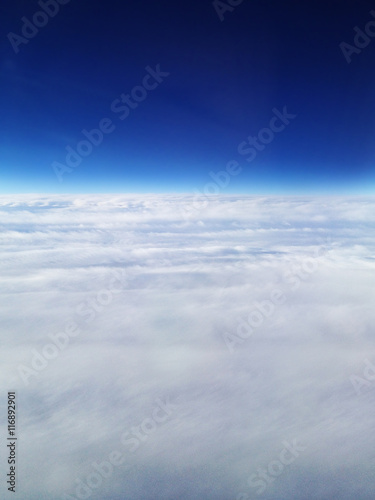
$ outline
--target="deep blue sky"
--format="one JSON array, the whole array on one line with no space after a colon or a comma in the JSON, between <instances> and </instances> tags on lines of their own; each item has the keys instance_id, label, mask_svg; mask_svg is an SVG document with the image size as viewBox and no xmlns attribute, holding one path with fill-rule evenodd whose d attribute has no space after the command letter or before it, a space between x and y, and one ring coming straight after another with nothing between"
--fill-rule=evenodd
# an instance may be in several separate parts
<instances>
[{"instance_id":1,"label":"deep blue sky","mask_svg":"<svg viewBox=\"0 0 375 500\"><path fill-rule=\"evenodd\" d=\"M223 170L229 161L236 160L242 170L219 192L256 194L289 193L373 193L375 146L375 43L373 39L347 62L339 45L342 41L353 44L355 25L363 29L370 20L375 20L370 13L375 4L369 1L317 1L245 0L220 20L211 0L175 1L73 0L59 7L59 11L27 44L19 43L16 54L8 37L9 32L22 35L23 16L31 20L41 8L36 0L3 0L1 16L1 192L79 193L94 192L202 192L211 180L209 173ZM84 137L81 130L97 128L103 118L110 118L116 128L71 172L64 174L60 183L52 167L53 162L65 163L67 144L74 148ZM285 105L296 117L263 148L251 163L237 151L238 145L270 124L274 107L281 111ZM170 74L123 120L111 108L112 102L142 83L147 67L155 68Z\"/></svg>"}]
</instances>

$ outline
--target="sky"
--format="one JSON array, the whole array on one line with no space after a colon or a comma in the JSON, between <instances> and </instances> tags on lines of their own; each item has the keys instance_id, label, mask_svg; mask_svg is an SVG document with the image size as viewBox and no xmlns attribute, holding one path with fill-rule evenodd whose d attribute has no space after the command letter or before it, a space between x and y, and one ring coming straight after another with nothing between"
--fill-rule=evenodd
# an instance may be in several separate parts
<instances>
[{"instance_id":1,"label":"sky","mask_svg":"<svg viewBox=\"0 0 375 500\"><path fill-rule=\"evenodd\" d=\"M5 445L0 446L0 497L21 500L255 500L328 500L373 500L375 360L373 353L374 298L374 201L372 197L311 197L230 195L214 197L206 207L195 205L188 195L3 195L0 200L0 309L2 333L0 355L0 414L6 413L6 392L15 391L17 405L16 494L6 491L7 454ZM191 216L183 221L180 214L188 211Z\"/></svg>"},{"instance_id":2,"label":"sky","mask_svg":"<svg viewBox=\"0 0 375 500\"><path fill-rule=\"evenodd\" d=\"M152 193L259 194L372 194L374 183L374 67L375 43L372 39L373 3L369 1L284 1L252 0L224 2L200 1L107 1L72 0L59 3L29 0L3 0L1 10L0 72L1 84L1 193ZM370 36L357 33L368 25Z\"/></svg>"},{"instance_id":3,"label":"sky","mask_svg":"<svg viewBox=\"0 0 375 500\"><path fill-rule=\"evenodd\" d=\"M6 393L13 390L17 401L16 500L193 500L308 499L373 500L373 411L375 372L373 353L374 297L374 112L375 8L370 1L209 0L181 1L3 0L0 15L0 161L1 171L0 194L0 414L6 412ZM8 471L7 446L0 446L0 470ZM3 473L0 498L10 495Z\"/></svg>"}]
</instances>

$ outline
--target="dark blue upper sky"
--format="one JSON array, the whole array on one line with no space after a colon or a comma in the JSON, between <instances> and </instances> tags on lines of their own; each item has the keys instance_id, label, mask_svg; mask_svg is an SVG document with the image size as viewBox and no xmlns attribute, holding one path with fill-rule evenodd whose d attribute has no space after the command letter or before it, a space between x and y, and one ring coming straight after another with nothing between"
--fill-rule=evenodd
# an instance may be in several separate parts
<instances>
[{"instance_id":1,"label":"dark blue upper sky","mask_svg":"<svg viewBox=\"0 0 375 500\"><path fill-rule=\"evenodd\" d=\"M265 194L280 193L310 194L373 193L374 180L375 130L375 33L375 5L371 1L267 0L180 1L60 0L64 5L52 0L3 0L1 16L1 143L2 193L31 192L205 192ZM91 144L81 131L99 128L99 123L106 132L103 137L93 134ZM225 170L229 161L233 170L214 179L209 174ZM67 146L83 154L67 156ZM295 118L276 118L286 107L286 114ZM356 26L370 34L359 35ZM40 14L43 3L49 14ZM349 44L343 54L341 42ZM31 22L26 28L25 18ZM154 75L159 67L161 75Z\"/></svg>"}]
</instances>

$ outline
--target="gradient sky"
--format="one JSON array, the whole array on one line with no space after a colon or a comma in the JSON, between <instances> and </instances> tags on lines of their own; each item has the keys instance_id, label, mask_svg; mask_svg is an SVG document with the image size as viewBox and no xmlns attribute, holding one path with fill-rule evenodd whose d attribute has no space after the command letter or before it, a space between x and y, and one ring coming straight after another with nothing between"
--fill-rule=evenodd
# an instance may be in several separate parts
<instances>
[{"instance_id":1,"label":"gradient sky","mask_svg":"<svg viewBox=\"0 0 375 500\"><path fill-rule=\"evenodd\" d=\"M372 194L375 177L373 168L375 123L374 105L375 41L369 39L366 47L355 50L349 64L339 46L342 41L353 45L355 25L362 29L374 18L370 12L374 5L369 1L287 1L247 0L223 13L221 20L211 0L182 2L170 1L68 1L27 43L11 44L8 33L22 35L23 16L30 20L41 8L38 2L29 0L3 0L1 17L1 133L0 146L2 175L0 192L4 193L203 192L212 180L209 173L223 171L231 160L237 161L241 171L220 188L220 193L279 194ZM95 129L104 118L110 119L115 127L75 169L64 174L60 183L52 167L54 161L65 165L66 145L75 148L85 138L81 131ZM269 125L275 108L281 111L285 105L296 117L265 146L250 163L238 151L239 145ZM142 84L148 66L154 69L158 66L168 75L123 119L111 108L115 100Z\"/></svg>"}]
</instances>

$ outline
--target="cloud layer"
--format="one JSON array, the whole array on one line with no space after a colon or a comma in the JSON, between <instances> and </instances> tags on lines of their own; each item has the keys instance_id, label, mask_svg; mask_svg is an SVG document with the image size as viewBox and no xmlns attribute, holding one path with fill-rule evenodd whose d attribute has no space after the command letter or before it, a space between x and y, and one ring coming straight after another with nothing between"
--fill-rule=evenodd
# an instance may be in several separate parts
<instances>
[{"instance_id":1,"label":"cloud layer","mask_svg":"<svg viewBox=\"0 0 375 500\"><path fill-rule=\"evenodd\" d=\"M0 199L1 255L1 404L5 412L7 391L16 390L18 406L17 499L32 500L72 498L153 500L170 499L238 500L258 497L271 500L292 498L296 500L372 498L374 370L373 341L374 337L375 207L374 198L327 198L223 196L198 199L190 196L132 195L63 196L19 195ZM302 450L288 465L279 461L286 444L296 441ZM6 449L0 450L2 463L6 463Z\"/></svg>"}]
</instances>

